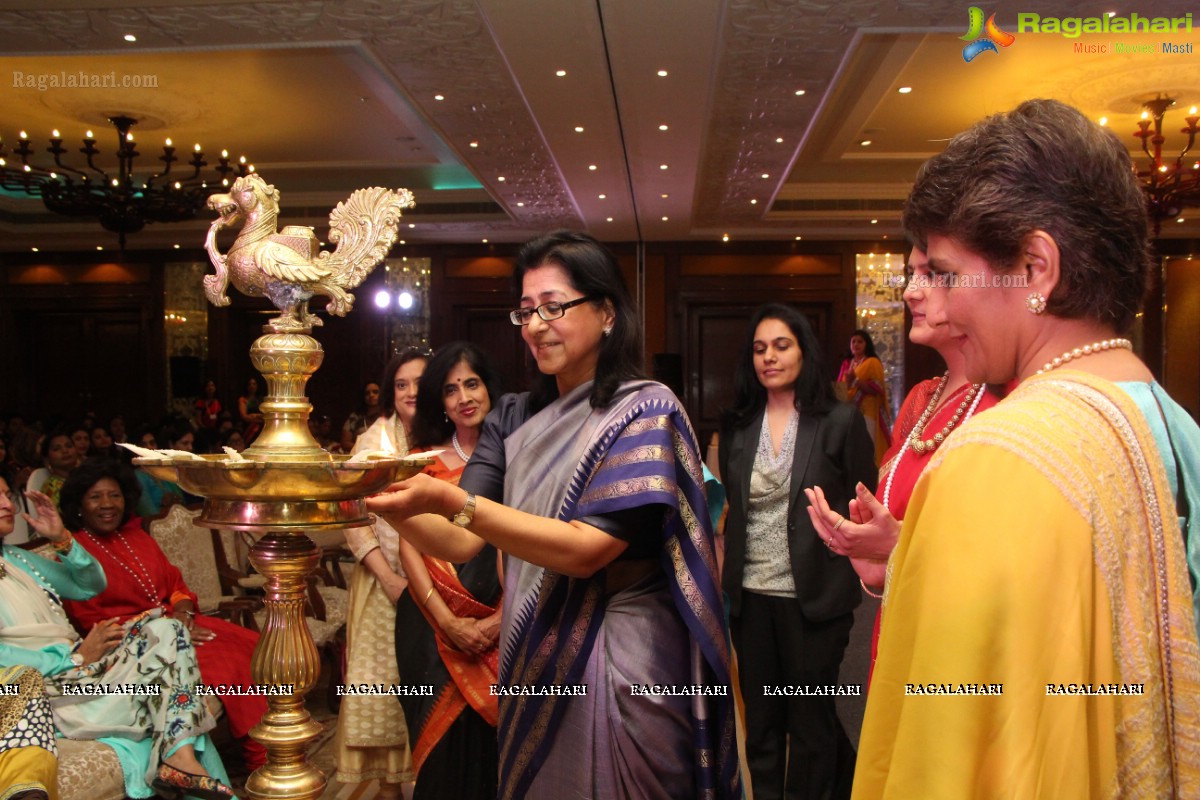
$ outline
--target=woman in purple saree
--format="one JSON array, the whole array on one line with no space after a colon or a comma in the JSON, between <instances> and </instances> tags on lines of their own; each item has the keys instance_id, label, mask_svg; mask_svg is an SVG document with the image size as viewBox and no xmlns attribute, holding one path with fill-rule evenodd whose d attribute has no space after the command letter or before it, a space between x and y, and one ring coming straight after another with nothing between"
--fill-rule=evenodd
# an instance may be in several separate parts
<instances>
[{"instance_id":1,"label":"woman in purple saree","mask_svg":"<svg viewBox=\"0 0 1200 800\"><path fill-rule=\"evenodd\" d=\"M459 563L490 542L505 553L505 605L500 654L499 784L501 798L731 798L740 796L729 674L729 653L699 449L685 413L668 388L640 377L641 347L638 321L615 259L587 235L559 232L528 243L519 255L514 276L522 298L513 315L543 377L531 394L505 396L491 414L458 487L419 475L368 502L421 549Z\"/></svg>"}]
</instances>

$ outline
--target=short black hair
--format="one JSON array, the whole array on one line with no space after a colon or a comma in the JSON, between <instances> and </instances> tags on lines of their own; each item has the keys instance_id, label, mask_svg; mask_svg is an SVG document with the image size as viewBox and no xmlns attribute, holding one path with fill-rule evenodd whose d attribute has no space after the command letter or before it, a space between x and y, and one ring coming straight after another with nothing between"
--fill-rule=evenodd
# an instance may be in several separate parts
<instances>
[{"instance_id":1,"label":"short black hair","mask_svg":"<svg viewBox=\"0 0 1200 800\"><path fill-rule=\"evenodd\" d=\"M69 474L61 489L59 502L62 519L69 528L76 530L83 528L82 512L82 501L87 492L100 481L106 478L112 479L117 482L124 498L124 513L120 524L124 525L136 512L136 507L142 491L132 468L115 460L106 458L92 458L87 460Z\"/></svg>"}]
</instances>

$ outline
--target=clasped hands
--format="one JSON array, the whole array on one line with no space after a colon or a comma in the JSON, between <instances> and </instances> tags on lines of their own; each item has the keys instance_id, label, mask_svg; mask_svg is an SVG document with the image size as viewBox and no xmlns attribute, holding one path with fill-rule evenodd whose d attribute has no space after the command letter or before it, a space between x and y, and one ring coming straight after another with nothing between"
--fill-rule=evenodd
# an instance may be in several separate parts
<instances>
[{"instance_id":1,"label":"clasped hands","mask_svg":"<svg viewBox=\"0 0 1200 800\"><path fill-rule=\"evenodd\" d=\"M830 507L820 486L803 490L810 504L807 510L817 534L833 553L847 556L865 585L878 587L883 585L887 561L898 540L901 524L860 481L856 487L856 497L849 502L849 517L844 517Z\"/></svg>"}]
</instances>

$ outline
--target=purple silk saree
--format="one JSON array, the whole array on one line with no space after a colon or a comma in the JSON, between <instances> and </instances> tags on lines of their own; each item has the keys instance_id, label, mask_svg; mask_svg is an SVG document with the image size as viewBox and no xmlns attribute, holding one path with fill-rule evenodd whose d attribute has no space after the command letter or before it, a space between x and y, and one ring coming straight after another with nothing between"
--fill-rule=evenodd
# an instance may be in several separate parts
<instances>
[{"instance_id":1,"label":"purple silk saree","mask_svg":"<svg viewBox=\"0 0 1200 800\"><path fill-rule=\"evenodd\" d=\"M570 521L653 505L665 508L660 527L635 533L652 539L658 558L615 562L588 579L572 579L507 556L500 672L502 687L517 687L522 693L500 697L499 745L501 798L731 798L740 796L727 639L699 451L690 425L675 396L660 383L636 382L623 385L608 408L592 409L588 402L591 383L581 386L534 415L506 439L505 504L531 513ZM646 686L707 693L694 695L647 692Z\"/></svg>"}]
</instances>

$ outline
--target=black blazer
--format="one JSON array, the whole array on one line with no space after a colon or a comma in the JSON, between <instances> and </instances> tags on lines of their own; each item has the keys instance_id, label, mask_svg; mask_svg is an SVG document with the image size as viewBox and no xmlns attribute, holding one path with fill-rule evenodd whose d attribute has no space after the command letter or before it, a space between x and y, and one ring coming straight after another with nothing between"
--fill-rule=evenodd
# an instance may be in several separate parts
<instances>
[{"instance_id":1,"label":"black blazer","mask_svg":"<svg viewBox=\"0 0 1200 800\"><path fill-rule=\"evenodd\" d=\"M832 411L822 417L801 416L796 436L788 513L788 536L792 575L803 615L813 622L825 621L850 612L862 601L857 576L847 558L833 554L816 533L806 510L808 502L800 490L820 485L831 507L845 515L859 480L874 493L879 473L874 462L874 447L862 416L852 404L838 404ZM731 600L731 614L739 614L745 564L747 508L750 477L764 418L762 414L748 426L721 430L718 457L729 505L725 529L726 548L724 564L723 587Z\"/></svg>"}]
</instances>

